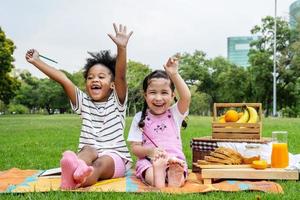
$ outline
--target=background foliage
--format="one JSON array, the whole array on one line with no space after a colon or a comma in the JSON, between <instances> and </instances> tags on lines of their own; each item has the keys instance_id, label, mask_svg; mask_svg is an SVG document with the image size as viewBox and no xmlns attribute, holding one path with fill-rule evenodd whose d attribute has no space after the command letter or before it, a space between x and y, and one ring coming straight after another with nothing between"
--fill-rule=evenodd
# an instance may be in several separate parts
<instances>
[{"instance_id":1,"label":"background foliage","mask_svg":"<svg viewBox=\"0 0 300 200\"><path fill-rule=\"evenodd\" d=\"M261 20L261 24L256 25L250 30L253 35L259 37L251 43L251 48L249 52L249 67L244 67L235 65L223 57L207 58L206 53L200 50L196 50L192 53L180 52L176 52L181 56L179 72L182 76L189 86L192 93L192 101L190 109L190 114L202 115L210 115L213 103L218 102L262 102L265 116L271 115L273 100L273 74L274 22L274 17L267 16ZM38 113L43 112L49 114L71 112L68 99L66 97L61 86L47 78L39 79L33 76L27 71L23 71L16 75L11 75L14 68L12 64L13 60L12 54L15 47L12 41L5 36L4 32L0 29L0 103L0 113ZM277 80L277 109L280 115L287 117L300 117L300 27L292 30L288 27L288 22L281 18L277 18L276 68L278 73ZM151 71L150 67L140 62L129 60L127 74L128 88L128 115L133 115L142 108L143 103L142 88L142 82L144 77ZM62 70L80 89L85 90L85 84L81 70L72 74Z\"/></svg>"}]
</instances>

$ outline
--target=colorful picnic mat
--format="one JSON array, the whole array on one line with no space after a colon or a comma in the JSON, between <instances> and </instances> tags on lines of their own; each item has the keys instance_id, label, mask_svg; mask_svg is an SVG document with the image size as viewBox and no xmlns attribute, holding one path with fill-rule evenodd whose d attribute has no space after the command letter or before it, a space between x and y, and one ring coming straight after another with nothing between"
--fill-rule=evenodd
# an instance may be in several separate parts
<instances>
[{"instance_id":1,"label":"colorful picnic mat","mask_svg":"<svg viewBox=\"0 0 300 200\"><path fill-rule=\"evenodd\" d=\"M199 174L190 172L185 186L181 188L170 188L158 189L148 186L147 186L135 177L134 171L130 171L124 178L119 178L106 180L97 182L95 185L83 188L79 188L72 191L83 192L155 192L182 193L200 193L216 191L227 191L231 192L236 191L242 191L249 190L276 193L283 193L283 189L278 183L269 181L247 181L225 180L212 184L202 184ZM44 170L22 170L17 168L13 168L6 171L0 171L0 193L14 193L37 192L60 191L60 176L38 177Z\"/></svg>"}]
</instances>

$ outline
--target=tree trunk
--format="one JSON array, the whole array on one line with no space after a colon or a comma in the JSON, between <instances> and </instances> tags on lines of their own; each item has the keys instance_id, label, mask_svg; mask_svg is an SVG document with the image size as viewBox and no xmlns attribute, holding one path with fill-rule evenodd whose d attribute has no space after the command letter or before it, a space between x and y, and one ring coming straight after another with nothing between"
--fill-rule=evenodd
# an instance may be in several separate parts
<instances>
[{"instance_id":1,"label":"tree trunk","mask_svg":"<svg viewBox=\"0 0 300 200\"><path fill-rule=\"evenodd\" d=\"M60 114L64 114L66 112L66 108L61 108L59 109L60 113Z\"/></svg>"},{"instance_id":2,"label":"tree trunk","mask_svg":"<svg viewBox=\"0 0 300 200\"><path fill-rule=\"evenodd\" d=\"M49 115L52 115L54 111L51 109L49 105L46 105L46 109Z\"/></svg>"}]
</instances>

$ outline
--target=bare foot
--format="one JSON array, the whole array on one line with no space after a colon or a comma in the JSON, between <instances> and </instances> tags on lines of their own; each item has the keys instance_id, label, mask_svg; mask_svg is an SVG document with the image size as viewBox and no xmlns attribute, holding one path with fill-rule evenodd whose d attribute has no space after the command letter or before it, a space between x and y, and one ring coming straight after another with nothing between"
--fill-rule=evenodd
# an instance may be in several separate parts
<instances>
[{"instance_id":1,"label":"bare foot","mask_svg":"<svg viewBox=\"0 0 300 200\"><path fill-rule=\"evenodd\" d=\"M73 174L78 166L78 161L77 156L74 152L70 151L65 151L61 160L60 159L61 173L61 189L74 189L78 187L78 185L73 178Z\"/></svg>"},{"instance_id":2,"label":"bare foot","mask_svg":"<svg viewBox=\"0 0 300 200\"><path fill-rule=\"evenodd\" d=\"M158 188L164 188L165 186L166 169L168 160L166 153L162 152L161 152L154 157L153 162L153 170L154 182L154 186Z\"/></svg>"},{"instance_id":3,"label":"bare foot","mask_svg":"<svg viewBox=\"0 0 300 200\"><path fill-rule=\"evenodd\" d=\"M93 172L93 168L92 166L88 166L83 160L79 159L78 162L78 166L73 174L73 179L74 177L75 182L81 185L82 184L86 181L87 177L89 177Z\"/></svg>"},{"instance_id":4,"label":"bare foot","mask_svg":"<svg viewBox=\"0 0 300 200\"><path fill-rule=\"evenodd\" d=\"M184 174L184 166L185 162L175 157L176 158L171 158L168 160L168 164L169 168L167 173L168 179L168 186L171 187L179 187L183 186L185 181Z\"/></svg>"}]
</instances>

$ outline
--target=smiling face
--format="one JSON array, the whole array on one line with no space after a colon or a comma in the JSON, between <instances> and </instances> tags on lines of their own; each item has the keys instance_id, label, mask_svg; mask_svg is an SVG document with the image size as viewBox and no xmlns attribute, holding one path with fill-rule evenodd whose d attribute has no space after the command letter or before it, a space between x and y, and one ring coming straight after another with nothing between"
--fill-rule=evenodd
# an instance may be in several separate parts
<instances>
[{"instance_id":1,"label":"smiling face","mask_svg":"<svg viewBox=\"0 0 300 200\"><path fill-rule=\"evenodd\" d=\"M107 101L108 98L114 86L113 84L112 75L111 71L106 67L100 64L96 64L90 68L87 74L86 83L86 90L89 95L94 101L101 102Z\"/></svg>"},{"instance_id":2,"label":"smiling face","mask_svg":"<svg viewBox=\"0 0 300 200\"><path fill-rule=\"evenodd\" d=\"M147 89L145 93L144 92L144 97L149 108L151 113L157 115L159 115L165 113L170 106L174 97L174 92L172 92L170 85L171 83L169 79L161 78L153 78L149 80Z\"/></svg>"}]
</instances>

